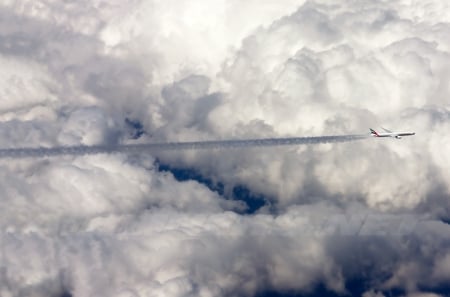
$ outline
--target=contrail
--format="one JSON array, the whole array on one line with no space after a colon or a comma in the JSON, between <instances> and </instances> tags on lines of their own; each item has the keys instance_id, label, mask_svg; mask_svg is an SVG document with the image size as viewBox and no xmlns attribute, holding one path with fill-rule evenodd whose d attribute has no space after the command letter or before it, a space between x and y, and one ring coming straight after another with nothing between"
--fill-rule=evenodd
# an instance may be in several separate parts
<instances>
[{"instance_id":1,"label":"contrail","mask_svg":"<svg viewBox=\"0 0 450 297\"><path fill-rule=\"evenodd\" d=\"M205 141L181 142L152 143L138 144L99 145L89 146L79 145L81 146L71 146L27 148L28 147L0 149L0 158L16 158L39 157L47 157L63 155L84 155L119 152L122 153L134 153L157 152L186 150L219 149L254 147L284 146L293 145L302 145L345 142L354 141L364 139L370 136L365 134L363 135L343 135L327 136L305 137L279 138L248 139L242 140L227 140Z\"/></svg>"}]
</instances>

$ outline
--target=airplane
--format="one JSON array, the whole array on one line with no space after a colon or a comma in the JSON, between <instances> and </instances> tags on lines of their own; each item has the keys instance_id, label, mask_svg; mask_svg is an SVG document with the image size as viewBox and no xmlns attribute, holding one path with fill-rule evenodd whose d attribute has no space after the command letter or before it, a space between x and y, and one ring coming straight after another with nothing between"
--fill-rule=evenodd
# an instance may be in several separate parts
<instances>
[{"instance_id":1,"label":"airplane","mask_svg":"<svg viewBox=\"0 0 450 297\"><path fill-rule=\"evenodd\" d=\"M371 134L372 136L377 137L394 137L401 140L402 136L410 136L415 135L415 132L393 132L387 129L383 128L382 129L387 133L380 133L370 128Z\"/></svg>"}]
</instances>

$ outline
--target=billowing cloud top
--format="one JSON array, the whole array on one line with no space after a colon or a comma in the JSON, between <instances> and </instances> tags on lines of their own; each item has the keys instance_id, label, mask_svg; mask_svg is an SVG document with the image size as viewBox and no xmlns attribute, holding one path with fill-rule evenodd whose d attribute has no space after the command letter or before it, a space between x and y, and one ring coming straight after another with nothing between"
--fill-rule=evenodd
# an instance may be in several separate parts
<instances>
[{"instance_id":1,"label":"billowing cloud top","mask_svg":"<svg viewBox=\"0 0 450 297\"><path fill-rule=\"evenodd\" d=\"M448 293L450 278L450 153L450 4L439 0L411 1L194 0L190 1L122 0L106 1L8 0L0 2L0 137L3 148L110 145L153 142L359 134L378 127L416 131L416 136L400 140L368 138L357 142L294 147L129 154L122 153L44 158L0 159L0 248L0 296L260 296L323 292L368 296L435 296ZM251 202L240 200L239 189L253 193L262 207L248 212ZM172 174L170 168L190 168L194 174L183 177Z\"/></svg>"}]
</instances>

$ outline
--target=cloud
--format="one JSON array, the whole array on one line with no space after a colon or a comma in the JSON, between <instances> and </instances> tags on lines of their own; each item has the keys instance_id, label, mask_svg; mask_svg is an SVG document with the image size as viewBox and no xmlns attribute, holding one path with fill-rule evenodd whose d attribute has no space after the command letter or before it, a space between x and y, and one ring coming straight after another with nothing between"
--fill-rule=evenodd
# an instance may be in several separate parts
<instances>
[{"instance_id":1,"label":"cloud","mask_svg":"<svg viewBox=\"0 0 450 297\"><path fill-rule=\"evenodd\" d=\"M276 218L268 215L257 215L253 217L243 217L231 212L195 214L161 209L153 209L132 218L128 215L98 218L90 222L86 230L47 234L39 232L18 233L8 232L3 234L3 249L8 270L3 282L13 284L4 292L15 296L19 292L33 291L39 297L47 292L69 290L75 295L89 295L99 291L115 297L131 291L138 296L149 294L192 295L200 294L211 295L251 295L265 288L309 291L320 278L328 288L341 293L345 292L345 278L358 278L361 272L366 273L382 288L396 287L406 281L410 284L430 284L430 259L443 246L439 242L446 239L439 231L435 222L417 222L420 227L408 234L413 240L405 244L401 237L387 237L380 233L357 236L350 233L344 237L327 236L327 227L335 227L322 219L317 219L317 215L336 214L337 209L333 207L298 207ZM424 231L428 232L427 240L417 239ZM427 252L417 253L418 247L426 247ZM354 266L355 262L366 263L358 268ZM378 225L368 219L366 224ZM341 214L343 219L349 215Z\"/></svg>"},{"instance_id":2,"label":"cloud","mask_svg":"<svg viewBox=\"0 0 450 297\"><path fill-rule=\"evenodd\" d=\"M0 296L257 296L269 292L299 292L312 295L318 287L339 294L372 296L441 294L449 280L449 230L450 160L445 152L449 142L449 46L448 5L436 1L406 2L360 1L205 1L68 1L4 1L0 6L0 140L4 149L35 147L139 145L143 143L359 134L380 126L417 132L415 137L401 139L372 139L362 142L291 147L203 151L83 155L36 159L0 159L0 225L1 229ZM238 184L265 198L268 203L253 215L242 215L245 201L229 200L229 193ZM171 173L157 170L160 162L176 167L190 168L225 189L218 192L194 180L177 181ZM359 289L351 289L354 282L360 283Z\"/></svg>"}]
</instances>

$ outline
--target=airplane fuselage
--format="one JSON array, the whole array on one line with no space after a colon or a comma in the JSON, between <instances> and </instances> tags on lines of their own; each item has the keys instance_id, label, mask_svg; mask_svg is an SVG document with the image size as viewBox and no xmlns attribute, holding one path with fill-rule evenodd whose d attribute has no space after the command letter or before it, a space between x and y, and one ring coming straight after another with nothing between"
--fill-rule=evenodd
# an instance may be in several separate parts
<instances>
[{"instance_id":1,"label":"airplane fuselage","mask_svg":"<svg viewBox=\"0 0 450 297\"><path fill-rule=\"evenodd\" d=\"M403 137L404 136L411 136L415 135L415 132L390 132L380 133L372 129L370 129L371 133L372 136L377 137L393 137L399 139Z\"/></svg>"}]
</instances>

